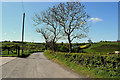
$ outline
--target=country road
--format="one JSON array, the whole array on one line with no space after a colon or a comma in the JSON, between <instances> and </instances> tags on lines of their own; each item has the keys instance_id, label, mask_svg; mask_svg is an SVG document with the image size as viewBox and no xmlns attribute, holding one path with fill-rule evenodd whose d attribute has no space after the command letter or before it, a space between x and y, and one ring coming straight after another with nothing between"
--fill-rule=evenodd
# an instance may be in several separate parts
<instances>
[{"instance_id":1,"label":"country road","mask_svg":"<svg viewBox=\"0 0 120 80\"><path fill-rule=\"evenodd\" d=\"M3 65L2 66L2 77L5 78L85 78L82 76L80 76L75 73L65 69L59 65L49 60L44 56L42 52L38 52L40 53L34 53L30 56L27 58L16 58L13 60L12 60L9 62Z\"/></svg>"}]
</instances>

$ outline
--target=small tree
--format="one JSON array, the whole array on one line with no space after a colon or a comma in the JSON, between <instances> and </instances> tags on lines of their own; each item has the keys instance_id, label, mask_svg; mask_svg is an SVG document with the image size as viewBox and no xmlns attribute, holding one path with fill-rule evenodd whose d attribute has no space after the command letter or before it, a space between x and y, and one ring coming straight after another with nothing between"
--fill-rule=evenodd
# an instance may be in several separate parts
<instances>
[{"instance_id":1,"label":"small tree","mask_svg":"<svg viewBox=\"0 0 120 80\"><path fill-rule=\"evenodd\" d=\"M88 32L88 27L87 25L86 27L87 23L89 17L86 11L85 10L85 6L79 2L68 2L66 3L60 3L58 6L54 6L51 11L52 11L52 15L56 22L57 21L59 23L62 28L62 35L68 39L69 45L69 51L71 54L72 50L72 41L76 38L80 39L83 38L87 37L86 33Z\"/></svg>"},{"instance_id":2,"label":"small tree","mask_svg":"<svg viewBox=\"0 0 120 80\"><path fill-rule=\"evenodd\" d=\"M49 9L48 10L44 11L41 13L41 16L39 14L35 14L35 17L33 18L33 21L36 23L35 25L38 25L38 24L43 24L42 27L44 27L43 25L47 25L47 27L45 27L46 31L45 32L48 31L50 36L50 43L52 43L51 47L52 46L52 49L55 51L55 45L57 41L62 37L60 36L60 26L56 20L53 17L52 9L54 9L54 5L53 8L51 8L49 7ZM41 33L41 32L40 33ZM44 36L44 35L43 35ZM45 37L44 38L45 38Z\"/></svg>"},{"instance_id":3,"label":"small tree","mask_svg":"<svg viewBox=\"0 0 120 80\"><path fill-rule=\"evenodd\" d=\"M36 32L41 33L45 40L46 43L45 46L46 51L48 47L48 43L50 40L50 35L48 31L44 28L39 29L38 27L36 30Z\"/></svg>"},{"instance_id":4,"label":"small tree","mask_svg":"<svg viewBox=\"0 0 120 80\"><path fill-rule=\"evenodd\" d=\"M88 40L88 41L90 44L93 43L91 39Z\"/></svg>"}]
</instances>

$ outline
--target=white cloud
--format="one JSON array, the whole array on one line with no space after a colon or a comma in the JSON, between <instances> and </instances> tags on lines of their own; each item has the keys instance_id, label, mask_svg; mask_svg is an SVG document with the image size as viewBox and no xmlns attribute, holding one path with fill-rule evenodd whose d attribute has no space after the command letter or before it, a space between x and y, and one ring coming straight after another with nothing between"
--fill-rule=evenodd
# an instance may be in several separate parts
<instances>
[{"instance_id":1,"label":"white cloud","mask_svg":"<svg viewBox=\"0 0 120 80\"><path fill-rule=\"evenodd\" d=\"M104 21L102 19L98 18L91 18L87 21L93 21L91 22L95 23L99 21Z\"/></svg>"},{"instance_id":2,"label":"white cloud","mask_svg":"<svg viewBox=\"0 0 120 80\"><path fill-rule=\"evenodd\" d=\"M5 31L4 35L6 36L7 34Z\"/></svg>"},{"instance_id":3,"label":"white cloud","mask_svg":"<svg viewBox=\"0 0 120 80\"><path fill-rule=\"evenodd\" d=\"M16 34L16 32L13 32L13 34Z\"/></svg>"}]
</instances>

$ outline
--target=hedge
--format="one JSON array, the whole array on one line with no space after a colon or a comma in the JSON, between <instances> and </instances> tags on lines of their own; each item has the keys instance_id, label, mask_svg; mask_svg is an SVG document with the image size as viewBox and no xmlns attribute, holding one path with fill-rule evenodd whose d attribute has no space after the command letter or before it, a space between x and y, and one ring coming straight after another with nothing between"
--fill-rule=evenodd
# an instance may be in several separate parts
<instances>
[{"instance_id":1,"label":"hedge","mask_svg":"<svg viewBox=\"0 0 120 80\"><path fill-rule=\"evenodd\" d=\"M84 53L78 53L80 54L76 53L70 53L72 54L67 53L55 52L50 51L46 51L44 52L48 55L50 54L52 55L52 59L53 58L61 59L67 62L71 62L78 65L88 68L90 70L96 70L95 72L96 76L97 74L103 76L101 75L107 74L107 76L105 77L110 78L108 77L116 78L120 78L120 56L116 54L117 55L92 55Z\"/></svg>"}]
</instances>

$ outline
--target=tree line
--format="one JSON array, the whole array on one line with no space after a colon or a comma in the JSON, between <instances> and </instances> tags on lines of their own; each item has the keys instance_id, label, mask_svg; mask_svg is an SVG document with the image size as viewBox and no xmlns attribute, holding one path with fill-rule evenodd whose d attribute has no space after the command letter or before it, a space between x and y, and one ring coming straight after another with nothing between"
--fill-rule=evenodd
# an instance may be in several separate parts
<instances>
[{"instance_id":1,"label":"tree line","mask_svg":"<svg viewBox=\"0 0 120 80\"><path fill-rule=\"evenodd\" d=\"M44 38L46 43L45 47L46 47L47 50L49 46L52 50L55 51L57 41L61 39L67 39L68 41L69 47L69 51L71 54L72 50L72 43L74 39L79 39L86 38L87 36L88 30L89 32L88 20L90 17L86 11L85 10L85 5L79 2L64 2L66 3L61 3L48 8L48 9L44 11L39 14L40 13L35 13L34 18L33 16L34 25L39 27L35 30L39 33L41 33Z\"/></svg>"}]
</instances>

